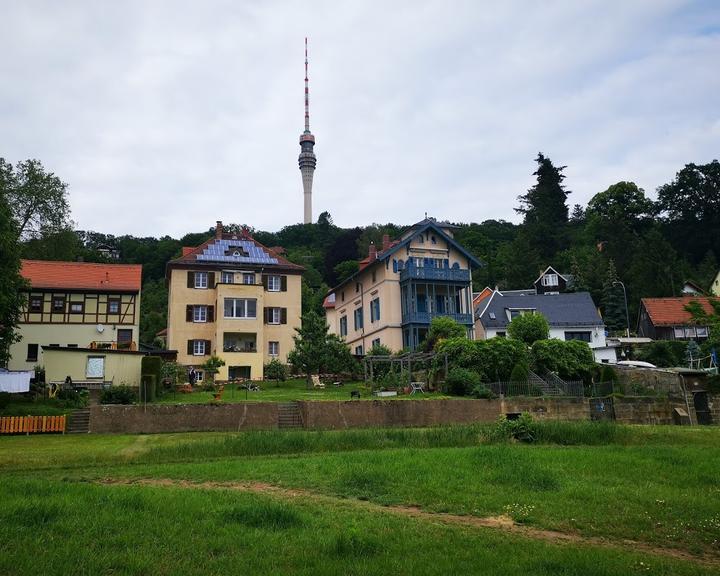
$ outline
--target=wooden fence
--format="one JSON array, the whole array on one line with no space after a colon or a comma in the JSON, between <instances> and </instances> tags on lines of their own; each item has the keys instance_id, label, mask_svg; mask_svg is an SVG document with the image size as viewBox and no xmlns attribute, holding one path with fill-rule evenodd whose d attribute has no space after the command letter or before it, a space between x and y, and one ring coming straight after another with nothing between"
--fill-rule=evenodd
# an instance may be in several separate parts
<instances>
[{"instance_id":1,"label":"wooden fence","mask_svg":"<svg viewBox=\"0 0 720 576\"><path fill-rule=\"evenodd\" d=\"M45 433L58 432L65 433L66 427L66 415L61 416L28 416L6 417L0 417L0 434L16 434Z\"/></svg>"}]
</instances>

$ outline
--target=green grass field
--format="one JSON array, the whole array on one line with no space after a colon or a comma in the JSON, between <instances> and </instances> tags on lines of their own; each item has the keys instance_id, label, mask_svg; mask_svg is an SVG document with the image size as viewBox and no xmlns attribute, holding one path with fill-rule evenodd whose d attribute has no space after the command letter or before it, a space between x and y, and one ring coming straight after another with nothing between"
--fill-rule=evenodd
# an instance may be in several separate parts
<instances>
[{"instance_id":1,"label":"green grass field","mask_svg":"<svg viewBox=\"0 0 720 576\"><path fill-rule=\"evenodd\" d=\"M0 437L0 543L0 574L566 574L589 575L632 574L717 574L720 569L720 428L622 427L612 425L546 423L539 428L539 443L530 445L493 441L491 425L421 429L224 433L118 436L40 436Z\"/></svg>"}]
</instances>

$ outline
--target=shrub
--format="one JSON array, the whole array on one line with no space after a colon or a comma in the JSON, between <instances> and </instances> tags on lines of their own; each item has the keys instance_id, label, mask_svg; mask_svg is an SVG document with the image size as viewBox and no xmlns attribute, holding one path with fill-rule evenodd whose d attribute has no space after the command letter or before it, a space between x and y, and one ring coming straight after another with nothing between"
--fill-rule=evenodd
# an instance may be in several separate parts
<instances>
[{"instance_id":1,"label":"shrub","mask_svg":"<svg viewBox=\"0 0 720 576\"><path fill-rule=\"evenodd\" d=\"M476 388L480 385L480 378L477 373L467 369L461 368L452 368L446 378L445 388L448 393L453 395L464 396L468 395Z\"/></svg>"},{"instance_id":2,"label":"shrub","mask_svg":"<svg viewBox=\"0 0 720 576\"><path fill-rule=\"evenodd\" d=\"M214 382L215 377L221 367L225 366L225 361L213 354L206 362L202 364L202 367L205 372L208 382L212 385Z\"/></svg>"},{"instance_id":3,"label":"shrub","mask_svg":"<svg viewBox=\"0 0 720 576\"><path fill-rule=\"evenodd\" d=\"M123 385L112 386L103 390L100 399L101 404L133 404L137 402L137 392L135 388Z\"/></svg>"},{"instance_id":4,"label":"shrub","mask_svg":"<svg viewBox=\"0 0 720 576\"><path fill-rule=\"evenodd\" d=\"M264 369L264 378L278 381L285 381L287 378L287 366L279 361L278 359L274 358L269 363L265 364Z\"/></svg>"},{"instance_id":5,"label":"shrub","mask_svg":"<svg viewBox=\"0 0 720 576\"><path fill-rule=\"evenodd\" d=\"M521 341L530 346L535 342L539 340L546 340L549 336L549 325L545 317L542 314L536 313L534 314L522 314L514 318L507 326L508 335L512 338Z\"/></svg>"},{"instance_id":6,"label":"shrub","mask_svg":"<svg viewBox=\"0 0 720 576\"><path fill-rule=\"evenodd\" d=\"M458 338L467 338L467 329L452 318L447 316L436 316L431 321L426 338L422 344L423 351L432 351L442 340Z\"/></svg>"},{"instance_id":7,"label":"shrub","mask_svg":"<svg viewBox=\"0 0 720 576\"><path fill-rule=\"evenodd\" d=\"M474 387L472 390L470 395L475 398L482 399L494 399L498 396L490 389L484 385L480 384L480 385Z\"/></svg>"},{"instance_id":8,"label":"shrub","mask_svg":"<svg viewBox=\"0 0 720 576\"><path fill-rule=\"evenodd\" d=\"M522 413L517 419L508 419L505 415L501 415L491 435L492 438L498 440L516 440L521 442L530 443L535 442L538 436L538 426L529 413Z\"/></svg>"},{"instance_id":9,"label":"shrub","mask_svg":"<svg viewBox=\"0 0 720 576\"><path fill-rule=\"evenodd\" d=\"M510 375L510 382L527 382L529 375L529 369L527 364L523 362L518 362L514 367Z\"/></svg>"},{"instance_id":10,"label":"shrub","mask_svg":"<svg viewBox=\"0 0 720 576\"><path fill-rule=\"evenodd\" d=\"M77 390L69 388L68 389L62 388L57 393L57 399L62 406L68 408L82 408L87 406L89 395L87 390Z\"/></svg>"},{"instance_id":11,"label":"shrub","mask_svg":"<svg viewBox=\"0 0 720 576\"><path fill-rule=\"evenodd\" d=\"M528 364L529 360L528 350L525 344L518 340L494 337L489 340L472 341L465 338L452 338L441 342L436 350L439 354L435 360L437 368L445 361L443 355L447 353L449 369L462 368L471 370L477 373L484 382L508 380L515 365L522 363Z\"/></svg>"},{"instance_id":12,"label":"shrub","mask_svg":"<svg viewBox=\"0 0 720 576\"><path fill-rule=\"evenodd\" d=\"M587 343L577 340L565 341L554 339L541 340L534 343L531 350L533 365L540 372L555 372L562 378L568 380L578 379L589 380L595 363L592 351Z\"/></svg>"},{"instance_id":13,"label":"shrub","mask_svg":"<svg viewBox=\"0 0 720 576\"><path fill-rule=\"evenodd\" d=\"M649 362L659 367L675 367L683 365L685 356L685 352L687 344L683 341L665 341L659 340L647 344L641 347L635 355L638 360Z\"/></svg>"},{"instance_id":14,"label":"shrub","mask_svg":"<svg viewBox=\"0 0 720 576\"><path fill-rule=\"evenodd\" d=\"M602 365L600 372L600 382L613 382L613 383L618 381L618 376L616 370L612 367L608 365Z\"/></svg>"}]
</instances>

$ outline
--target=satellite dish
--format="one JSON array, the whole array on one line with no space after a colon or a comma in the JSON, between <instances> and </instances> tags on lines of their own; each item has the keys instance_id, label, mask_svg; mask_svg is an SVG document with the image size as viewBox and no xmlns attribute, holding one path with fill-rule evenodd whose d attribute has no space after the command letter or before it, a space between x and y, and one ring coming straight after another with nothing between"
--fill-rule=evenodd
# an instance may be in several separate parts
<instances>
[{"instance_id":1,"label":"satellite dish","mask_svg":"<svg viewBox=\"0 0 720 576\"><path fill-rule=\"evenodd\" d=\"M97 324L96 329L98 333L103 333L103 332L105 328L103 324Z\"/></svg>"}]
</instances>

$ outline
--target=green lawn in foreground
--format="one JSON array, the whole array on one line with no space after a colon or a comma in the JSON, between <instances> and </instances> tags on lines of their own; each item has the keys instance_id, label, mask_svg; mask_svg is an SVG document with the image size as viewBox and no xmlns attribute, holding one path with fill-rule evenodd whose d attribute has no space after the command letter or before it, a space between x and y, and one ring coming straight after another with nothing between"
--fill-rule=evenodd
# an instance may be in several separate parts
<instances>
[{"instance_id":1,"label":"green lawn in foreground","mask_svg":"<svg viewBox=\"0 0 720 576\"><path fill-rule=\"evenodd\" d=\"M279 383L272 381L259 382L260 390L254 392L241 389L240 385L226 384L221 401L227 403L250 401L261 402L285 402L301 400L351 400L351 391L360 391L362 400L376 399L370 387L361 382L348 382L338 388L329 382L324 389L316 388L308 389L306 379L292 379ZM180 403L185 404L214 402L213 393L199 390L189 393L172 392L165 394L155 402L162 403ZM394 400L413 399L430 399L447 398L448 396L436 392L423 394L419 393L386 398Z\"/></svg>"},{"instance_id":2,"label":"green lawn in foreground","mask_svg":"<svg viewBox=\"0 0 720 576\"><path fill-rule=\"evenodd\" d=\"M17 574L274 574L714 574L720 565L720 500L717 479L720 475L718 428L624 427L583 424L548 424L542 445L490 443L491 426L467 426L413 430L357 430L338 432L267 432L118 436L0 437L0 542L0 573ZM674 548L715 558L718 564L709 569L693 562L624 550L542 542L495 530L445 525L423 519L403 518L362 507L365 500L382 504L416 505L427 511L481 516L508 514L526 525L603 538L614 543L629 537L661 548ZM322 501L228 491L146 486L96 485L94 479L126 477L224 482L259 481L325 495Z\"/></svg>"}]
</instances>

